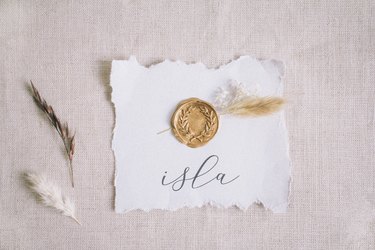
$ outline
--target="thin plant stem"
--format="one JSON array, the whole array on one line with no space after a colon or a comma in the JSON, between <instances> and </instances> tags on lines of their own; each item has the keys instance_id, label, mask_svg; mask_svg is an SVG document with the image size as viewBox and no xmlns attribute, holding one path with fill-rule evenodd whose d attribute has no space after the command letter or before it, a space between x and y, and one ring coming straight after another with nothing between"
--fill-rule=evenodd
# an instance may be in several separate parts
<instances>
[{"instance_id":1,"label":"thin plant stem","mask_svg":"<svg viewBox=\"0 0 375 250\"><path fill-rule=\"evenodd\" d=\"M170 130L172 128L169 128L165 129L161 131L158 132L157 135L161 134Z\"/></svg>"}]
</instances>

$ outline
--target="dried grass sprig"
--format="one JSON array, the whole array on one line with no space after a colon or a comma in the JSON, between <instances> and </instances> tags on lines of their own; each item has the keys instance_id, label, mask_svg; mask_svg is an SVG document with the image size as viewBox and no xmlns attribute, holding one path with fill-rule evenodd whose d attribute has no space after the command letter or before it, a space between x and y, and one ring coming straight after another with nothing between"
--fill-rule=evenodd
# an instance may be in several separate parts
<instances>
[{"instance_id":1,"label":"dried grass sprig","mask_svg":"<svg viewBox=\"0 0 375 250\"><path fill-rule=\"evenodd\" d=\"M51 123L55 128L62 140L69 160L69 170L73 189L74 185L73 164L72 163L75 150L75 135L70 131L67 123L61 123L60 119L56 115L52 107L48 105L44 98L42 98L38 90L34 85L32 81L30 81L34 100L40 109L46 114L48 118Z\"/></svg>"},{"instance_id":2,"label":"dried grass sprig","mask_svg":"<svg viewBox=\"0 0 375 250\"><path fill-rule=\"evenodd\" d=\"M228 114L242 116L259 116L268 115L275 112L279 111L285 102L283 98L279 97L263 97L249 96L245 97L238 101L233 103L226 107L220 110L220 114L223 115Z\"/></svg>"},{"instance_id":3,"label":"dried grass sprig","mask_svg":"<svg viewBox=\"0 0 375 250\"><path fill-rule=\"evenodd\" d=\"M43 175L39 175L34 173L25 173L23 176L27 187L35 194L37 201L46 206L54 208L64 215L72 218L76 222L80 225L81 224L76 217L74 204L69 198L64 196L61 191L59 187L52 183L47 180Z\"/></svg>"},{"instance_id":4,"label":"dried grass sprig","mask_svg":"<svg viewBox=\"0 0 375 250\"><path fill-rule=\"evenodd\" d=\"M241 83L234 80L230 80L226 86L221 87L217 90L214 105L221 115L229 114L233 115L246 116L259 116L268 115L275 112L279 111L285 102L281 97L276 96L272 96L264 97L258 96L259 88L259 84L252 84L252 88L248 90L248 87Z\"/></svg>"}]
</instances>

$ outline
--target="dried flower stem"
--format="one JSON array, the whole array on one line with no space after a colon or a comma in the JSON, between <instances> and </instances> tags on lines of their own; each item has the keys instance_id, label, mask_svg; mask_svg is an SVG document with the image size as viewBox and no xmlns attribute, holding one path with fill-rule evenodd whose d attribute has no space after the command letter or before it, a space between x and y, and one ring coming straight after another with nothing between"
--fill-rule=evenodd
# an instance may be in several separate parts
<instances>
[{"instance_id":1,"label":"dried flower stem","mask_svg":"<svg viewBox=\"0 0 375 250\"><path fill-rule=\"evenodd\" d=\"M56 115L52 107L48 105L44 98L41 97L38 90L34 85L32 81L30 81L34 99L40 109L46 114L48 118L51 123L55 128L63 142L69 161L69 170L73 189L74 186L73 164L72 164L75 147L75 134L72 134L69 128L67 123L61 123L59 119Z\"/></svg>"},{"instance_id":2,"label":"dried flower stem","mask_svg":"<svg viewBox=\"0 0 375 250\"><path fill-rule=\"evenodd\" d=\"M165 129L163 130L158 132L157 135L164 133L172 129L170 128Z\"/></svg>"},{"instance_id":3,"label":"dried flower stem","mask_svg":"<svg viewBox=\"0 0 375 250\"><path fill-rule=\"evenodd\" d=\"M37 201L46 206L54 208L64 215L72 218L76 222L80 225L81 224L76 217L75 212L75 207L73 202L68 198L62 195L60 188L54 184L50 182L42 175L31 173L25 173L23 177L24 177L27 187L36 195Z\"/></svg>"}]
</instances>

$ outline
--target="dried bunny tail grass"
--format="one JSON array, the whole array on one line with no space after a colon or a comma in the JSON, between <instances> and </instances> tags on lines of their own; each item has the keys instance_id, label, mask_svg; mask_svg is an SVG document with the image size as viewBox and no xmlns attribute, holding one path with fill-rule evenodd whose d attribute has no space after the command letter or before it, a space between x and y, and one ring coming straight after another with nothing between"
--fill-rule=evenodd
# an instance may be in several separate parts
<instances>
[{"instance_id":1,"label":"dried bunny tail grass","mask_svg":"<svg viewBox=\"0 0 375 250\"><path fill-rule=\"evenodd\" d=\"M242 116L259 116L268 115L273 113L279 111L286 101L280 97L260 97L248 96L228 106L221 110L220 114L224 115L227 114Z\"/></svg>"},{"instance_id":2,"label":"dried bunny tail grass","mask_svg":"<svg viewBox=\"0 0 375 250\"><path fill-rule=\"evenodd\" d=\"M46 206L54 208L64 215L70 217L80 225L81 224L76 217L75 212L75 207L73 202L68 198L62 195L60 188L47 180L44 176L32 173L25 173L23 176L27 186L35 195L37 199L37 201Z\"/></svg>"},{"instance_id":3,"label":"dried bunny tail grass","mask_svg":"<svg viewBox=\"0 0 375 250\"><path fill-rule=\"evenodd\" d=\"M74 188L74 183L73 168L72 163L75 147L75 136L69 129L67 123L61 123L59 119L56 115L52 107L46 102L44 98L42 98L38 90L34 85L32 81L30 81L34 100L40 109L45 113L52 124L60 136L64 144L65 149L69 160L69 169L72 185Z\"/></svg>"}]
</instances>

